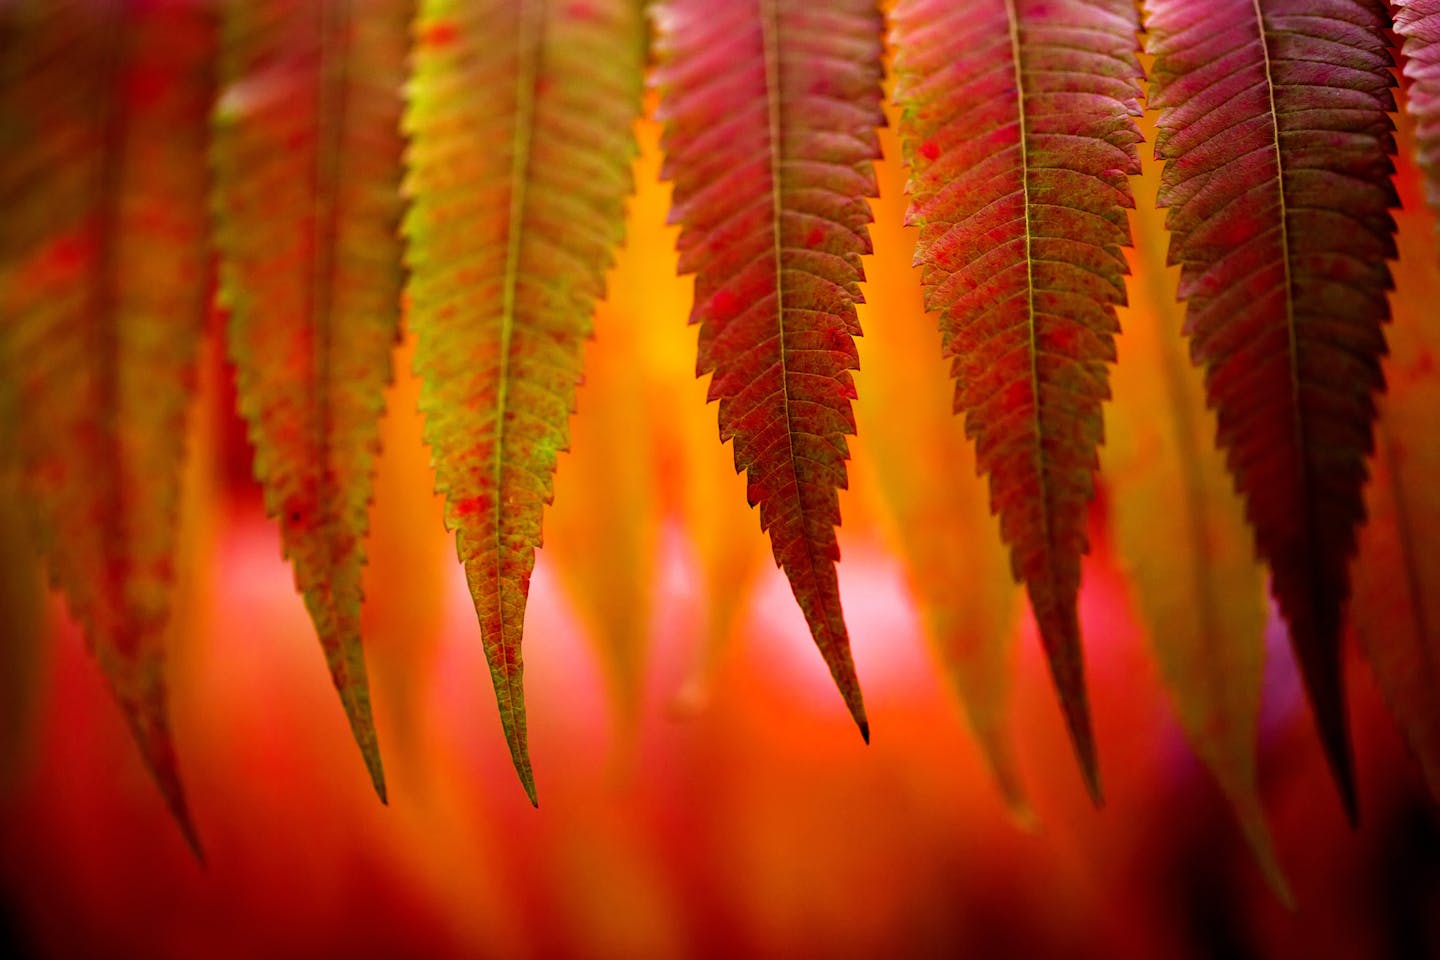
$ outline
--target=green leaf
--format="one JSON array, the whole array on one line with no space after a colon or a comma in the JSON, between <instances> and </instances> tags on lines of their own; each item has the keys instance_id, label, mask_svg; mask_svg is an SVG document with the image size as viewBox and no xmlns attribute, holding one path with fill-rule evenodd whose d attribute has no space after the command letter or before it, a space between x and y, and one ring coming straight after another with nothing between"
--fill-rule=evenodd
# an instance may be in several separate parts
<instances>
[{"instance_id":1,"label":"green leaf","mask_svg":"<svg viewBox=\"0 0 1440 960\"><path fill-rule=\"evenodd\" d=\"M411 321L418 338L415 368L423 379L420 403L449 529L454 529L479 621L504 730L517 772L533 803L536 796L526 740L521 643L525 608L544 507L551 500L557 456L567 445L567 426L593 309L622 231L643 79L644 27L639 6L629 0L581 2L424 0L416 29L418 46L404 127L411 136L404 189L413 202L404 222Z\"/></svg>"},{"instance_id":2,"label":"green leaf","mask_svg":"<svg viewBox=\"0 0 1440 960\"><path fill-rule=\"evenodd\" d=\"M379 423L398 330L401 284L400 201L402 92L411 15L410 0L228 0L223 9L222 94L215 110L216 238L221 256L221 300L230 310L228 341L236 372L238 407L247 424L268 514L280 522L283 547L318 633L334 683L378 796L387 797L361 642L363 544L379 442Z\"/></svg>"},{"instance_id":3,"label":"green leaf","mask_svg":"<svg viewBox=\"0 0 1440 960\"><path fill-rule=\"evenodd\" d=\"M1349 816L1355 818L1356 802L1340 653L1342 622L1372 434L1390 275L1385 259L1396 254L1389 208L1398 202L1390 179L1394 149L1386 11L1376 0L1155 0L1148 5L1149 50L1156 55L1151 103L1161 109L1155 154L1166 162L1159 199L1173 235L1169 259L1181 265L1180 297L1185 299L1192 360L1205 367L1207 401L1217 410L1219 439L1272 577L1272 588L1290 633L1326 753Z\"/></svg>"},{"instance_id":4,"label":"green leaf","mask_svg":"<svg viewBox=\"0 0 1440 960\"><path fill-rule=\"evenodd\" d=\"M1129 0L993 0L967 5L934 0L900 0L895 13L896 74L902 148L911 174L909 222L921 228L915 256L926 290L926 307L939 312L943 348L956 379L955 410L964 413L966 433L975 440L979 469L989 475L991 504L1011 553L1012 572L1026 587L1090 796L1099 804L1101 787L1085 687L1077 604L1087 511L1102 433L1101 404L1108 395L1107 366L1114 359L1115 307L1125 298L1123 247L1129 240L1130 174L1138 173L1139 65L1135 55L1136 12Z\"/></svg>"},{"instance_id":5,"label":"green leaf","mask_svg":"<svg viewBox=\"0 0 1440 960\"><path fill-rule=\"evenodd\" d=\"M215 25L201 5L186 3L107 4L31 0L6 4L0 18L0 196L0 376L15 385L14 439L52 581L63 590L171 812L198 857L200 845L185 802L168 716L165 659L186 411L195 379L195 354L206 316L209 284L205 160Z\"/></svg>"},{"instance_id":6,"label":"green leaf","mask_svg":"<svg viewBox=\"0 0 1440 960\"><path fill-rule=\"evenodd\" d=\"M838 490L846 485L847 434L854 433L853 400L861 254L870 253L868 197L877 193L872 162L879 154L875 130L883 121L880 87L883 22L873 3L857 0L818 4L801 0L671 0L656 6L659 60L653 79L662 96L657 118L664 121L665 176L674 181L672 221L681 225L679 270L696 275L691 322L700 325L696 375L712 374L707 399L717 400L720 440L733 440L735 468L747 474L747 500L760 508L760 521L849 711L868 742L869 732L840 602L836 572Z\"/></svg>"}]
</instances>

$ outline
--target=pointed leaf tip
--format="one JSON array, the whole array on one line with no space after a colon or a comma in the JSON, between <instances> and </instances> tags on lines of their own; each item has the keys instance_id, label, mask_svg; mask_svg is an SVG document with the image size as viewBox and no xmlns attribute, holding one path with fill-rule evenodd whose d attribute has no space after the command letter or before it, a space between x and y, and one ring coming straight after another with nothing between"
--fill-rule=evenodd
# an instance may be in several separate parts
<instances>
[{"instance_id":1,"label":"pointed leaf tip","mask_svg":"<svg viewBox=\"0 0 1440 960\"><path fill-rule=\"evenodd\" d=\"M1103 807L1105 803L1097 752L1092 730L1088 706L1083 698L1077 702L1062 696L1066 725L1088 794L1094 806L1098 808Z\"/></svg>"},{"instance_id":2,"label":"pointed leaf tip","mask_svg":"<svg viewBox=\"0 0 1440 960\"><path fill-rule=\"evenodd\" d=\"M165 803L191 851L203 866L205 860L203 848L189 808L179 770L178 759L171 731L163 685L157 684L137 696L116 693L116 698L145 765L160 792Z\"/></svg>"},{"instance_id":3,"label":"pointed leaf tip","mask_svg":"<svg viewBox=\"0 0 1440 960\"><path fill-rule=\"evenodd\" d=\"M335 677L335 686L340 695L353 737L359 749L374 791L382 804L388 805L388 794L378 736L374 723L371 702L363 672L364 666L362 658L360 664L362 681L355 684L340 676ZM358 644L352 647L355 656L361 656Z\"/></svg>"},{"instance_id":4,"label":"pointed leaf tip","mask_svg":"<svg viewBox=\"0 0 1440 960\"><path fill-rule=\"evenodd\" d=\"M660 91L666 177L674 182L671 220L681 225L679 270L696 276L691 322L699 325L696 375L711 375L708 399L718 401L719 439L732 442L735 469L746 474L749 497L822 655L857 723L864 717L842 613L835 564L838 558L839 489L847 485L848 436L855 434L853 407L862 256L870 252L868 203L876 188L872 161L880 156L876 130L884 121L881 96L883 19L873 0L771 0L667 0L659 5L655 84Z\"/></svg>"},{"instance_id":5,"label":"pointed leaf tip","mask_svg":"<svg viewBox=\"0 0 1440 960\"><path fill-rule=\"evenodd\" d=\"M205 144L213 90L214 23L200 4L92 4L28 0L0 4L0 123L8 144L0 172L0 355L0 379L16 388L8 401L24 412L5 437L21 468L24 504L34 515L53 583L63 591L168 807L198 857L201 848L184 800L164 702L165 628L170 619L187 407L195 391L196 352L207 315L208 275Z\"/></svg>"},{"instance_id":6,"label":"pointed leaf tip","mask_svg":"<svg viewBox=\"0 0 1440 960\"><path fill-rule=\"evenodd\" d=\"M378 750L363 754L373 788L381 804L388 806L388 791L383 768Z\"/></svg>"},{"instance_id":7,"label":"pointed leaf tip","mask_svg":"<svg viewBox=\"0 0 1440 960\"><path fill-rule=\"evenodd\" d=\"M857 722L864 743L868 746L870 743L870 728L867 720L861 717Z\"/></svg>"},{"instance_id":8,"label":"pointed leaf tip","mask_svg":"<svg viewBox=\"0 0 1440 960\"><path fill-rule=\"evenodd\" d=\"M1025 586L1091 798L1101 803L1098 771L1089 723L1076 610L1087 523L1117 327L1116 307L1124 303L1126 264L1120 249L1131 244L1126 211L1133 203L1128 176L1139 172L1137 11L1132 0L1037 3L992 0L963 4L939 0L899 0L893 18L898 129L910 177L909 221L920 228L915 251L928 309L938 312L943 348L956 382L954 405L975 445L978 468L989 478L991 509L999 516L1001 537L1010 548L1012 575Z\"/></svg>"},{"instance_id":9,"label":"pointed leaf tip","mask_svg":"<svg viewBox=\"0 0 1440 960\"><path fill-rule=\"evenodd\" d=\"M525 748L522 647L525 612L545 508L552 501L559 452L569 449L568 425L594 309L622 232L643 84L644 26L641 5L625 0L564 4L423 0L415 27L416 46L403 127L409 138L403 193L413 200L403 222L410 324L416 335L415 369L421 380L420 406L447 529L456 531L457 556L464 565L502 722L517 773L533 803L534 785Z\"/></svg>"},{"instance_id":10,"label":"pointed leaf tip","mask_svg":"<svg viewBox=\"0 0 1440 960\"><path fill-rule=\"evenodd\" d=\"M363 551L380 440L380 423L399 323L402 142L400 128L411 0L372 0L354 5L286 0L239 0L223 3L222 100L213 125L214 204L221 296L228 305L227 344L236 372L237 404L255 449L255 473L263 488L267 514L279 520L284 554L291 562L353 734L382 803L386 795L370 701L361 634ZM276 250L297 252L277 259Z\"/></svg>"}]
</instances>

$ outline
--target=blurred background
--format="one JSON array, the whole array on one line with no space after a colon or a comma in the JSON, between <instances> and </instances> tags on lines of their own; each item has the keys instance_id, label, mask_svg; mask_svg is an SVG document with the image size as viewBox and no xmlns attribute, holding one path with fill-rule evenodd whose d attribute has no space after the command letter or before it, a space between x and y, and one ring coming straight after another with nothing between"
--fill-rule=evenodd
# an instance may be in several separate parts
<instances>
[{"instance_id":1,"label":"blurred background","mask_svg":"<svg viewBox=\"0 0 1440 960\"><path fill-rule=\"evenodd\" d=\"M210 337L192 427L171 669L174 725L206 864L192 858L141 764L77 628L15 547L17 503L5 506L7 631L0 694L0 954L10 957L666 957L671 956L1440 957L1440 818L1358 655L1349 662L1362 814L1352 831L1328 780L1282 631L1269 626L1260 733L1260 790L1297 906L1287 910L1268 887L1225 800L1178 728L1107 534L1112 484L1097 497L1081 610L1107 806L1089 806L1020 592L985 577L996 548L984 536L952 553L939 587L906 566L915 536L946 520L913 507L920 487L940 492L941 511L989 523L960 422L949 415L950 382L912 270L897 145L887 130L867 285L851 489L843 495L841 590L874 733L869 748L857 736L761 534L694 370L688 279L677 279L654 125L645 122L628 241L611 276L534 578L525 646L530 732L541 806L532 810L510 767L465 580L433 494L405 341L388 401L367 566L366 646L391 805L377 804L250 472L228 368ZM987 649L998 684L971 693L994 698L988 762L954 693L921 593L985 598L968 616L988 617L1011 641ZM1407 166L1405 236L1435 242ZM1400 271L1431 270L1422 248ZM1132 309L1124 324L1170 323ZM1154 196L1154 178L1135 183L1142 205Z\"/></svg>"}]
</instances>

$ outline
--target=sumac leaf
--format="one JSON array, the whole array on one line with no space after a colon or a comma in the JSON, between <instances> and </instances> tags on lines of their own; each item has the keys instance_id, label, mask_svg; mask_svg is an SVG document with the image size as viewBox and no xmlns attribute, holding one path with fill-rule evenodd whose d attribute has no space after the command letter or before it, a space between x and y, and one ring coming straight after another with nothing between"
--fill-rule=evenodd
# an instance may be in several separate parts
<instances>
[{"instance_id":1,"label":"sumac leaf","mask_svg":"<svg viewBox=\"0 0 1440 960\"><path fill-rule=\"evenodd\" d=\"M0 374L15 386L14 438L52 581L63 590L171 812L198 856L199 844L185 801L168 717L165 658L185 426L210 283L207 239L206 148L215 24L204 6L183 0L103 3L24 0L0 8L0 311Z\"/></svg>"},{"instance_id":2,"label":"sumac leaf","mask_svg":"<svg viewBox=\"0 0 1440 960\"><path fill-rule=\"evenodd\" d=\"M1440 381L1435 372L1440 352L1440 259L1432 255L1437 215L1422 203L1421 172L1416 168L1412 126L1402 118L1397 186L1402 202L1396 217L1399 256L1391 299L1394 321L1388 333L1389 352L1384 369L1388 388L1380 399L1371 481L1366 492L1367 522L1360 532L1357 558L1352 568L1355 586L1351 620L1385 701L1419 764L1432 795L1440 801L1440 622L1440 503L1434 489L1440 478L1440 433L1435 428L1440 409Z\"/></svg>"},{"instance_id":3,"label":"sumac leaf","mask_svg":"<svg viewBox=\"0 0 1440 960\"><path fill-rule=\"evenodd\" d=\"M1404 72L1411 82L1407 92L1406 105L1416 124L1416 151L1425 179L1425 190L1431 208L1440 214L1440 0L1395 0L1394 30L1403 38Z\"/></svg>"},{"instance_id":4,"label":"sumac leaf","mask_svg":"<svg viewBox=\"0 0 1440 960\"><path fill-rule=\"evenodd\" d=\"M1169 259L1181 265L1179 296L1186 301L1192 361L1204 366L1207 399L1218 415L1218 437L1272 576L1272 590L1285 618L1326 752L1348 814L1355 817L1354 779L1340 656L1341 629L1372 433L1390 281L1386 259L1395 255L1393 219L1391 85L1384 4L1374 0L1155 0L1147 5L1148 48L1155 56L1151 104L1160 108L1155 154L1167 162L1158 199L1173 235Z\"/></svg>"},{"instance_id":5,"label":"sumac leaf","mask_svg":"<svg viewBox=\"0 0 1440 960\"><path fill-rule=\"evenodd\" d=\"M659 118L664 121L665 176L674 182L672 221L681 225L679 270L696 275L691 322L699 324L697 376L712 375L707 399L719 401L719 438L733 441L735 468L747 475L747 494L807 621L808 626L853 718L868 742L869 731L840 603L837 575L838 490L846 485L847 435L854 433L853 400L861 254L870 253L868 197L877 193L872 162L879 155L875 129L883 122L880 85L883 20L873 1L849 0L820 4L799 0L670 0L657 5Z\"/></svg>"},{"instance_id":6,"label":"sumac leaf","mask_svg":"<svg viewBox=\"0 0 1440 960\"><path fill-rule=\"evenodd\" d=\"M1139 172L1135 118L1140 112L1135 7L1127 0L996 0L900 0L894 18L899 129L913 198L907 220L920 228L915 258L926 290L926 307L939 312L943 349L956 379L955 410L963 413L1011 558L1012 574L1026 586L1087 788L1098 803L1101 789L1085 687L1077 605L1087 512L1103 429L1100 404L1108 397L1107 366L1114 358L1115 308L1125 297L1123 246L1129 242L1130 174Z\"/></svg>"},{"instance_id":7,"label":"sumac leaf","mask_svg":"<svg viewBox=\"0 0 1440 960\"><path fill-rule=\"evenodd\" d=\"M385 800L385 781L373 719L361 637L362 569L383 398L398 330L401 281L400 204L402 91L412 7L407 0L231 0L224 5L220 84L213 150L222 303L229 309L228 342L236 370L237 402L255 449L255 472L263 487L266 513L279 520L283 547L321 642L333 680L378 796Z\"/></svg>"},{"instance_id":8,"label":"sumac leaf","mask_svg":"<svg viewBox=\"0 0 1440 960\"><path fill-rule=\"evenodd\" d=\"M1167 691L1184 733L1229 800L1264 875L1281 902L1292 903L1287 881L1277 859L1259 794L1257 743L1264 675L1266 618L1265 568L1254 555L1253 539L1221 452L1214 447L1215 415L1206 408L1202 375L1189 361L1180 332L1184 308L1175 296L1179 270L1167 269L1164 214L1149 201L1158 185L1160 163L1145 160L1140 200L1132 216L1135 238L1131 309L1120 311L1122 325L1102 465L1110 497L1112 537ZM1153 137L1153 112L1142 121L1142 131Z\"/></svg>"},{"instance_id":9,"label":"sumac leaf","mask_svg":"<svg viewBox=\"0 0 1440 960\"><path fill-rule=\"evenodd\" d=\"M633 130L643 86L644 26L639 5L627 0L551 3L540 0L424 0L415 30L417 49L404 127L411 136L404 189L413 203L404 220L411 322L417 336L416 371L423 379L420 403L448 528L456 530L458 555L465 566L511 755L527 794L535 801L523 698L521 644L524 615L544 506L550 502L558 453L567 447L567 429L592 312L623 230L625 198L632 188Z\"/></svg>"}]
</instances>

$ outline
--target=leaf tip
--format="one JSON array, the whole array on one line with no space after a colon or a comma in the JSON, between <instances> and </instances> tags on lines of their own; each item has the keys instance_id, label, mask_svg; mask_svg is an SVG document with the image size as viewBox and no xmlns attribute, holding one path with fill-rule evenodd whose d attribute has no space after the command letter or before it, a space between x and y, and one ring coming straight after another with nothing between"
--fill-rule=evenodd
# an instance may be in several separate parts
<instances>
[{"instance_id":1,"label":"leaf tip","mask_svg":"<svg viewBox=\"0 0 1440 960\"><path fill-rule=\"evenodd\" d=\"M1087 738L1086 746L1082 747L1077 740L1076 748L1080 759L1081 769L1087 792L1094 806L1098 809L1105 805L1104 793L1097 759L1094 748L1093 740Z\"/></svg>"},{"instance_id":2,"label":"leaf tip","mask_svg":"<svg viewBox=\"0 0 1440 960\"><path fill-rule=\"evenodd\" d=\"M527 797L533 807L538 808L538 799L531 761L528 751L528 747L522 734L518 737L512 736L508 737L512 760L515 769Z\"/></svg>"},{"instance_id":3,"label":"leaf tip","mask_svg":"<svg viewBox=\"0 0 1440 960\"><path fill-rule=\"evenodd\" d=\"M862 717L856 720L858 727L865 744L869 746L870 740L870 730L868 720Z\"/></svg>"},{"instance_id":4,"label":"leaf tip","mask_svg":"<svg viewBox=\"0 0 1440 960\"><path fill-rule=\"evenodd\" d=\"M367 682L365 678L363 660L359 660L358 681L337 679L336 684L354 739L360 751L374 790L382 805L388 805L388 793L377 733L374 722ZM360 654L357 648L353 655L357 660Z\"/></svg>"},{"instance_id":5,"label":"leaf tip","mask_svg":"<svg viewBox=\"0 0 1440 960\"><path fill-rule=\"evenodd\" d=\"M120 695L120 706L149 773L160 791L165 803L187 844L199 864L204 865L206 861L198 830L190 813L179 771L178 762L161 688L157 686L139 698Z\"/></svg>"}]
</instances>

